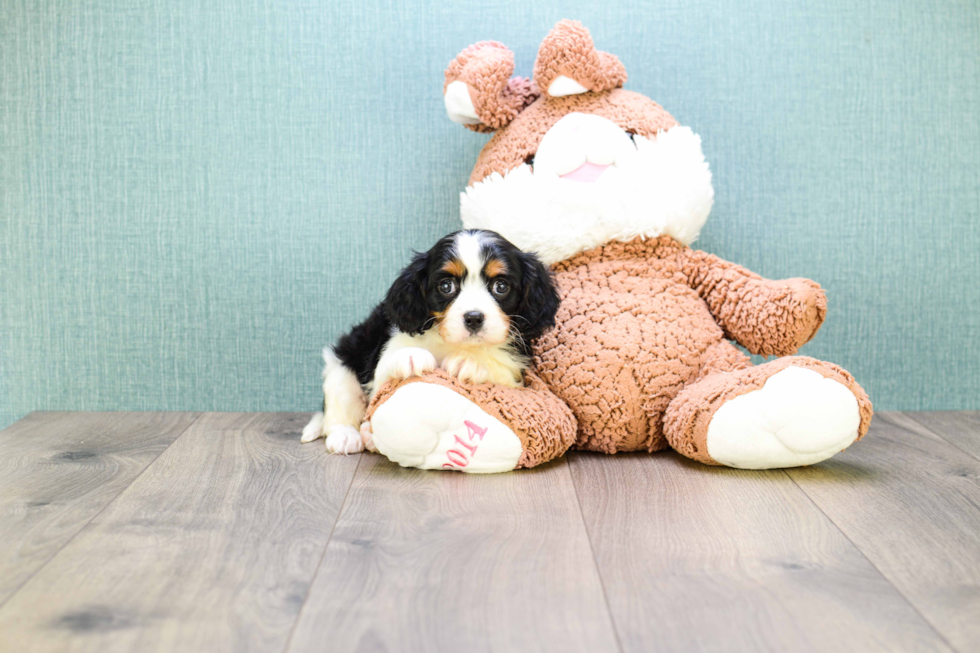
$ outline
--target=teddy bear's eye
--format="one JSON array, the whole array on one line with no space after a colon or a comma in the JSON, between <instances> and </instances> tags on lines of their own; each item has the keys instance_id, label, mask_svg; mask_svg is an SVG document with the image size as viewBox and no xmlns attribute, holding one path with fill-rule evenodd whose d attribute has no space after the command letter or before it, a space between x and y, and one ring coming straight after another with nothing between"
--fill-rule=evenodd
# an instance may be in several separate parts
<instances>
[{"instance_id":1,"label":"teddy bear's eye","mask_svg":"<svg viewBox=\"0 0 980 653\"><path fill-rule=\"evenodd\" d=\"M524 163L529 166L533 167L535 158L535 154L531 154L524 158Z\"/></svg>"},{"instance_id":2,"label":"teddy bear's eye","mask_svg":"<svg viewBox=\"0 0 980 653\"><path fill-rule=\"evenodd\" d=\"M626 132L632 143L635 145L636 141L635 142L635 137L636 133L633 131L627 130Z\"/></svg>"}]
</instances>

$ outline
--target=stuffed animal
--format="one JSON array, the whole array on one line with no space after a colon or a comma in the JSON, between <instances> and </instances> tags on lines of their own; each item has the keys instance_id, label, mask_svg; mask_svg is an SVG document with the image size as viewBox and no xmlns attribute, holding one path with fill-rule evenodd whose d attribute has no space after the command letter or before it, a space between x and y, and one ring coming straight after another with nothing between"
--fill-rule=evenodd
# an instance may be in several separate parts
<instances>
[{"instance_id":1,"label":"stuffed animal","mask_svg":"<svg viewBox=\"0 0 980 653\"><path fill-rule=\"evenodd\" d=\"M596 50L589 32L579 22L561 21L541 43L531 80L513 76L514 54L497 42L481 42L464 49L445 70L444 99L449 118L476 132L494 132L478 157L460 205L464 227L495 230L523 249L536 252L554 271L562 299L556 327L534 343L534 373L527 374L525 387L467 386L442 371L383 387L369 408L370 436L376 449L402 466L492 473L533 466L562 455L569 447L608 453L672 449L701 463L751 469L779 468L815 464L846 448L867 433L873 410L867 395L850 374L834 364L792 355L814 336L826 316L826 299L819 285L807 279L769 280L710 254L690 249L714 202L711 175L696 134L647 97L622 88L627 72L616 56ZM755 367L733 341L755 354L781 357Z\"/></svg>"}]
</instances>

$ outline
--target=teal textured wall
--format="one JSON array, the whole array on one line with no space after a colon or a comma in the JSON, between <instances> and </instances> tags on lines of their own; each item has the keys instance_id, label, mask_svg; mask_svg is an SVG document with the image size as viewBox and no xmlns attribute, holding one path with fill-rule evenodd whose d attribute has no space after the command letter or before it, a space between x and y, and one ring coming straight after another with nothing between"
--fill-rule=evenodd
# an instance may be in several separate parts
<instances>
[{"instance_id":1,"label":"teal textured wall","mask_svg":"<svg viewBox=\"0 0 980 653\"><path fill-rule=\"evenodd\" d=\"M459 49L480 39L500 39L517 53L519 73L529 75L538 43L557 19L580 18L591 30L599 47L621 56L631 77L626 87L648 94L700 134L715 176L716 206L698 245L770 277L809 276L824 285L831 301L828 321L805 353L840 363L855 374L881 409L980 409L980 5L974 0L929 1L719 2L668 0L638 3L461 1L408 3L260 0L111 2L5 0L0 12L0 427L34 409L311 410L318 404L318 350L376 303L412 247L422 249L458 224L458 195L484 139L447 121L441 102L442 70Z\"/></svg>"}]
</instances>

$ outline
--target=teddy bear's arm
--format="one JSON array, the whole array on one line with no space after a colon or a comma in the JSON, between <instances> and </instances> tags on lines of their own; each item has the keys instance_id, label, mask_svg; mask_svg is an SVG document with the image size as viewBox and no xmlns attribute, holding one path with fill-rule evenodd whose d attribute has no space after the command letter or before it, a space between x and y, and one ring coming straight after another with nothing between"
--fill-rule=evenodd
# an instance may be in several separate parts
<instances>
[{"instance_id":1,"label":"teddy bear's arm","mask_svg":"<svg viewBox=\"0 0 980 653\"><path fill-rule=\"evenodd\" d=\"M681 256L682 267L692 288L696 290L728 337L743 345L753 354L782 356L793 354L816 334L826 315L826 297L819 284L808 279L797 278L777 281L765 279L742 267L701 251L687 250Z\"/></svg>"}]
</instances>

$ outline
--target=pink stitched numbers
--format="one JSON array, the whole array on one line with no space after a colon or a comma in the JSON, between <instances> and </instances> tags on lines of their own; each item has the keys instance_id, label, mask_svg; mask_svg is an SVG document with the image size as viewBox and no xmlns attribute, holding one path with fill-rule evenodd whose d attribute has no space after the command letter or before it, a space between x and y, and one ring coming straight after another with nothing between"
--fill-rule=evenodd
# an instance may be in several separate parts
<instances>
[{"instance_id":1,"label":"pink stitched numbers","mask_svg":"<svg viewBox=\"0 0 980 653\"><path fill-rule=\"evenodd\" d=\"M479 444L475 437L478 436L481 442L488 429L485 427L480 427L466 419L465 424L467 431L468 442L458 435L453 435L458 446L447 451L446 455L450 462L443 464L442 468L457 469L467 466L474 455L476 454Z\"/></svg>"}]
</instances>

